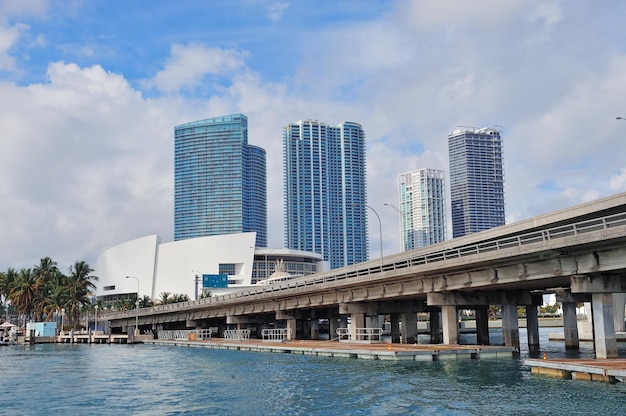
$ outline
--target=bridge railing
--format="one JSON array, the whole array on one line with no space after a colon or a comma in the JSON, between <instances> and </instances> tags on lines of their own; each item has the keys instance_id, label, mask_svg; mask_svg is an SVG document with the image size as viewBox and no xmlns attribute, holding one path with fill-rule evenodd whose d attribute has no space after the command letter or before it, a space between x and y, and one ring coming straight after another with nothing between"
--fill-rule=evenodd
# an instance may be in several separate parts
<instances>
[{"instance_id":1,"label":"bridge railing","mask_svg":"<svg viewBox=\"0 0 626 416\"><path fill-rule=\"evenodd\" d=\"M212 336L212 329L200 329L198 330L163 330L157 331L157 335L158 339L167 340L210 340Z\"/></svg>"},{"instance_id":2,"label":"bridge railing","mask_svg":"<svg viewBox=\"0 0 626 416\"><path fill-rule=\"evenodd\" d=\"M225 330L224 333L224 338L230 341L240 341L249 340L251 331L249 329L245 329L243 330Z\"/></svg>"},{"instance_id":3,"label":"bridge railing","mask_svg":"<svg viewBox=\"0 0 626 416\"><path fill-rule=\"evenodd\" d=\"M382 342L383 328L337 328L338 341L343 342L362 342L367 343Z\"/></svg>"},{"instance_id":4,"label":"bridge railing","mask_svg":"<svg viewBox=\"0 0 626 416\"><path fill-rule=\"evenodd\" d=\"M372 262L364 263L364 267L359 269L349 268L345 270L339 269L314 275L298 278L279 284L263 286L248 290L192 301L175 304L161 305L141 310L142 314L149 314L178 309L182 306L190 306L218 302L263 294L301 288L317 284L332 282L377 274L383 271L392 271L454 259L488 252L525 246L525 245L552 241L557 239L626 225L626 213L619 213L606 216L524 233L457 247L424 253L424 250L418 250L413 257L404 257L382 265L378 262ZM135 311L127 311L120 313L121 318L134 317Z\"/></svg>"},{"instance_id":5,"label":"bridge railing","mask_svg":"<svg viewBox=\"0 0 626 416\"><path fill-rule=\"evenodd\" d=\"M291 338L291 329L289 328L271 329L267 328L261 330L262 336L263 341L281 341L279 342L285 341Z\"/></svg>"}]
</instances>

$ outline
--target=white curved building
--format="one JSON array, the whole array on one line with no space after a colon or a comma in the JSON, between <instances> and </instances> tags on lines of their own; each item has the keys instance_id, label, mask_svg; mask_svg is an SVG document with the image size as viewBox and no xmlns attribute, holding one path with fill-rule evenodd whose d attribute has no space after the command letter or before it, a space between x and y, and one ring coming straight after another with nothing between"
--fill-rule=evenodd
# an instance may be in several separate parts
<instances>
[{"instance_id":1,"label":"white curved building","mask_svg":"<svg viewBox=\"0 0 626 416\"><path fill-rule=\"evenodd\" d=\"M210 283L220 275L227 275L228 287L210 287L205 289L216 295L246 289L275 271L273 266L279 258L286 266L284 270L295 277L312 274L326 270L327 266L319 254L281 248L272 249L264 248L255 249L256 232L244 233L202 237L162 243L156 234L124 242L106 250L97 259L94 274L100 279L96 282L96 297L105 301L113 301L140 293L139 297L148 296L153 299L158 299L163 292L188 295L191 300L195 299L197 293L202 293L203 281Z\"/></svg>"}]
</instances>

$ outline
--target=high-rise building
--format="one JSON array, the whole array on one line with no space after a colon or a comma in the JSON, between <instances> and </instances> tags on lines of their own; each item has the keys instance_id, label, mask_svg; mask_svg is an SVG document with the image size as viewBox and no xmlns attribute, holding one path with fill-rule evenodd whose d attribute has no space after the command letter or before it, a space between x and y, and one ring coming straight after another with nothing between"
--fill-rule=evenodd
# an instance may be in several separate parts
<instances>
[{"instance_id":1,"label":"high-rise building","mask_svg":"<svg viewBox=\"0 0 626 416\"><path fill-rule=\"evenodd\" d=\"M248 144L248 121L246 115L234 114L185 123L175 127L174 238L176 240L207 236L249 232L256 232L256 246L267 247L267 202L266 179L266 153L264 149Z\"/></svg>"},{"instance_id":2,"label":"high-rise building","mask_svg":"<svg viewBox=\"0 0 626 416\"><path fill-rule=\"evenodd\" d=\"M421 169L402 174L399 177L400 213L402 245L403 251L409 250L444 241L446 234L445 196L445 174L442 170L428 169Z\"/></svg>"},{"instance_id":3,"label":"high-rise building","mask_svg":"<svg viewBox=\"0 0 626 416\"><path fill-rule=\"evenodd\" d=\"M331 269L366 261L368 253L366 203L366 178L365 135L361 125L353 122L344 122L334 127L315 120L302 120L285 127L283 131L284 191L284 240L287 248L321 254Z\"/></svg>"},{"instance_id":4,"label":"high-rise building","mask_svg":"<svg viewBox=\"0 0 626 416\"><path fill-rule=\"evenodd\" d=\"M453 130L448 136L450 175L450 182L452 225L454 238L505 224L504 187L503 158L502 154L501 131L497 128L472 128L464 127Z\"/></svg>"}]
</instances>

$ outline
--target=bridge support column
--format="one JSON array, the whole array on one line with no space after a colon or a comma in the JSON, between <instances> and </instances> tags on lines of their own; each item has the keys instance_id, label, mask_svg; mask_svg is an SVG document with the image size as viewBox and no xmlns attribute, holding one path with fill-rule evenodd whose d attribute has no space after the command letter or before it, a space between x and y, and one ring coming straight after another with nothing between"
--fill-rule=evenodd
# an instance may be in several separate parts
<instances>
[{"instance_id":1,"label":"bridge support column","mask_svg":"<svg viewBox=\"0 0 626 416\"><path fill-rule=\"evenodd\" d=\"M517 348L519 352L520 345L519 338L519 329L517 311L517 305L513 304L506 304L502 305L502 330L503 342L505 346Z\"/></svg>"},{"instance_id":2,"label":"bridge support column","mask_svg":"<svg viewBox=\"0 0 626 416\"><path fill-rule=\"evenodd\" d=\"M489 326L488 305L480 306L476 307L475 312L476 323L477 345L490 345Z\"/></svg>"},{"instance_id":3,"label":"bridge support column","mask_svg":"<svg viewBox=\"0 0 626 416\"><path fill-rule=\"evenodd\" d=\"M443 331L443 344L459 344L459 338L458 321L457 310L455 305L445 305L440 307L442 311Z\"/></svg>"},{"instance_id":4,"label":"bridge support column","mask_svg":"<svg viewBox=\"0 0 626 416\"><path fill-rule=\"evenodd\" d=\"M331 310L330 310L328 314L329 324L329 340L331 340L337 337L337 328L339 328L339 315L337 310L333 309Z\"/></svg>"},{"instance_id":5,"label":"bridge support column","mask_svg":"<svg viewBox=\"0 0 626 416\"><path fill-rule=\"evenodd\" d=\"M407 312L402 315L402 321L403 337L404 343L409 344L417 344L417 317L416 313Z\"/></svg>"},{"instance_id":6,"label":"bridge support column","mask_svg":"<svg viewBox=\"0 0 626 416\"><path fill-rule=\"evenodd\" d=\"M527 332L528 346L530 350L538 349L540 345L539 334L538 311L536 305L526 305L526 316Z\"/></svg>"},{"instance_id":7,"label":"bridge support column","mask_svg":"<svg viewBox=\"0 0 626 416\"><path fill-rule=\"evenodd\" d=\"M313 318L310 322L310 338L313 340L319 340L319 320L315 318Z\"/></svg>"},{"instance_id":8,"label":"bridge support column","mask_svg":"<svg viewBox=\"0 0 626 416\"><path fill-rule=\"evenodd\" d=\"M359 328L364 328L365 326L365 314L363 313L352 313L351 316L351 325L350 329L351 337L352 341L357 339L356 333L356 329Z\"/></svg>"},{"instance_id":9,"label":"bridge support column","mask_svg":"<svg viewBox=\"0 0 626 416\"><path fill-rule=\"evenodd\" d=\"M391 339L392 343L400 343L401 339L400 328L400 314L396 313L392 313L390 316L391 322Z\"/></svg>"},{"instance_id":10,"label":"bridge support column","mask_svg":"<svg viewBox=\"0 0 626 416\"><path fill-rule=\"evenodd\" d=\"M441 315L440 317L441 312L439 308L431 308L429 312L430 344L439 344L442 342L440 329L441 325Z\"/></svg>"},{"instance_id":11,"label":"bridge support column","mask_svg":"<svg viewBox=\"0 0 626 416\"><path fill-rule=\"evenodd\" d=\"M616 338L614 328L614 322L612 299L613 297L611 293L592 293L592 308L594 335L595 350L597 359L617 358L617 349Z\"/></svg>"},{"instance_id":12,"label":"bridge support column","mask_svg":"<svg viewBox=\"0 0 626 416\"><path fill-rule=\"evenodd\" d=\"M579 337L577 317L576 310L576 302L562 302L563 317L564 333L564 338L565 346L566 350L579 350Z\"/></svg>"},{"instance_id":13,"label":"bridge support column","mask_svg":"<svg viewBox=\"0 0 626 416\"><path fill-rule=\"evenodd\" d=\"M614 327L616 332L623 332L626 330L625 319L626 295L626 293L614 293L613 296L614 320Z\"/></svg>"},{"instance_id":14,"label":"bridge support column","mask_svg":"<svg viewBox=\"0 0 626 416\"><path fill-rule=\"evenodd\" d=\"M341 314L339 317L339 327L342 328L347 328L348 326L348 315L344 314Z\"/></svg>"},{"instance_id":15,"label":"bridge support column","mask_svg":"<svg viewBox=\"0 0 626 416\"><path fill-rule=\"evenodd\" d=\"M294 340L296 339L297 327L297 321L295 318L291 318L286 320L286 327L289 331L288 340Z\"/></svg>"}]
</instances>

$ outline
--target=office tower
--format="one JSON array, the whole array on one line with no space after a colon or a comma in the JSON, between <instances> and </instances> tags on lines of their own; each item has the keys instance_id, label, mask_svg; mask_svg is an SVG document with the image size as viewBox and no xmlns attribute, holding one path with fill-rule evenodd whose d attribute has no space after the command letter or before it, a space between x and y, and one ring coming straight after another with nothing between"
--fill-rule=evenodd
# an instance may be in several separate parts
<instances>
[{"instance_id":1,"label":"office tower","mask_svg":"<svg viewBox=\"0 0 626 416\"><path fill-rule=\"evenodd\" d=\"M366 261L368 253L366 204L366 181L365 134L360 124L349 122L344 122L335 127L313 120L302 120L284 127L283 133L285 244L287 248L321 254L331 269Z\"/></svg>"},{"instance_id":2,"label":"office tower","mask_svg":"<svg viewBox=\"0 0 626 416\"><path fill-rule=\"evenodd\" d=\"M452 131L448 137L450 173L450 183L453 237L457 237L491 228L505 224L503 157L500 130L496 128L480 128L463 127Z\"/></svg>"},{"instance_id":3,"label":"office tower","mask_svg":"<svg viewBox=\"0 0 626 416\"><path fill-rule=\"evenodd\" d=\"M266 153L264 149L248 144L248 118L240 113L190 122L175 127L174 239L178 240L206 236L248 232L256 232L256 246L267 247L267 203L266 180Z\"/></svg>"},{"instance_id":4,"label":"office tower","mask_svg":"<svg viewBox=\"0 0 626 416\"><path fill-rule=\"evenodd\" d=\"M444 241L446 233L445 206L445 175L443 171L432 169L422 169L402 174L399 177L400 213L402 245L404 251L413 249Z\"/></svg>"}]
</instances>

